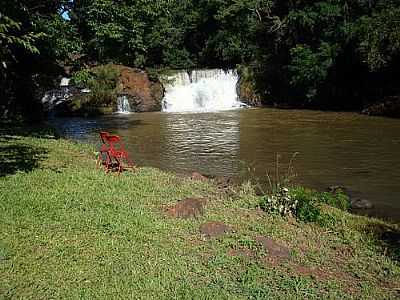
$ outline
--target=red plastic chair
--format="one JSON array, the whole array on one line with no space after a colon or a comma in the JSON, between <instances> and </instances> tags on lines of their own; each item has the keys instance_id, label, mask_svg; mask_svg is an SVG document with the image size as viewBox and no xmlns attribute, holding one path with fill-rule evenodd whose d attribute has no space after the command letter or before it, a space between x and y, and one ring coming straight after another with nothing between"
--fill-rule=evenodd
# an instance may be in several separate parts
<instances>
[{"instance_id":1,"label":"red plastic chair","mask_svg":"<svg viewBox=\"0 0 400 300\"><path fill-rule=\"evenodd\" d=\"M101 132L100 133L100 138L102 142L102 144L100 147L99 154L97 162L98 167L99 166L103 165L106 171L110 169L112 162L112 160L109 152L110 150L110 145L107 141L107 136L111 135L107 132L103 131Z\"/></svg>"},{"instance_id":2,"label":"red plastic chair","mask_svg":"<svg viewBox=\"0 0 400 300\"><path fill-rule=\"evenodd\" d=\"M117 135L112 135L106 134L108 135L104 135L105 144L109 146L107 153L109 156L110 160L106 165L108 170L116 168L119 175L123 170L125 168L134 168L133 164L129 157L128 153L125 148L121 138Z\"/></svg>"}]
</instances>

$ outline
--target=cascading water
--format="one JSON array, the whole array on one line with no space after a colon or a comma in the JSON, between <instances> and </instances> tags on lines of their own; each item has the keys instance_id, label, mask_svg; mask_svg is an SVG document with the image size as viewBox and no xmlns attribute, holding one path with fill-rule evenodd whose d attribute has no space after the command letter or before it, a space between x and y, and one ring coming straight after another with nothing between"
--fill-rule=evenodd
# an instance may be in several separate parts
<instances>
[{"instance_id":1,"label":"cascading water","mask_svg":"<svg viewBox=\"0 0 400 300\"><path fill-rule=\"evenodd\" d=\"M42 103L45 110L49 111L58 105L70 99L76 91L72 88L71 90L70 83L70 79L65 77L60 80L59 88L58 88L48 91L45 94L42 98Z\"/></svg>"},{"instance_id":2,"label":"cascading water","mask_svg":"<svg viewBox=\"0 0 400 300\"><path fill-rule=\"evenodd\" d=\"M130 105L128 99L129 98L125 95L120 95L122 96L118 96L117 101L117 107L118 113L130 113L131 111Z\"/></svg>"},{"instance_id":3,"label":"cascading water","mask_svg":"<svg viewBox=\"0 0 400 300\"><path fill-rule=\"evenodd\" d=\"M165 96L163 100L163 112L197 112L209 111L228 110L245 106L240 102L238 98L236 86L239 78L237 72L233 70L227 71L216 69L210 70L196 70L189 72L185 71L181 71L172 76L165 78Z\"/></svg>"}]
</instances>

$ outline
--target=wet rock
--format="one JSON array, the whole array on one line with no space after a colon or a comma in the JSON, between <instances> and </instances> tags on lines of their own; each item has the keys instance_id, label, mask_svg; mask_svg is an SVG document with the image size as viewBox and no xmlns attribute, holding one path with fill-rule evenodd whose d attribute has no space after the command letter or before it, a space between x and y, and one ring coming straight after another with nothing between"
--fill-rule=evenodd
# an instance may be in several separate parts
<instances>
[{"instance_id":1,"label":"wet rock","mask_svg":"<svg viewBox=\"0 0 400 300\"><path fill-rule=\"evenodd\" d=\"M364 114L374 116L383 116L396 118L400 118L400 96L390 96L382 100L363 109L361 113Z\"/></svg>"},{"instance_id":2,"label":"wet rock","mask_svg":"<svg viewBox=\"0 0 400 300\"><path fill-rule=\"evenodd\" d=\"M201 216L204 212L204 207L206 203L206 199L196 198L188 198L178 202L177 204L166 209L166 212L169 216L177 218L185 218L183 219L191 218L195 218Z\"/></svg>"},{"instance_id":3,"label":"wet rock","mask_svg":"<svg viewBox=\"0 0 400 300\"><path fill-rule=\"evenodd\" d=\"M277 242L270 238L262 236L260 236L255 239L268 253L268 258L275 261L276 262L281 262L289 259L290 257L290 249L284 246L277 243Z\"/></svg>"},{"instance_id":4,"label":"wet rock","mask_svg":"<svg viewBox=\"0 0 400 300\"><path fill-rule=\"evenodd\" d=\"M333 194L334 194L340 191L346 194L348 193L348 191L346 187L338 185L333 185L335 186L331 186L327 188L327 191Z\"/></svg>"},{"instance_id":5,"label":"wet rock","mask_svg":"<svg viewBox=\"0 0 400 300\"><path fill-rule=\"evenodd\" d=\"M127 97L131 107L134 111L139 112L160 111L162 99L164 95L164 90L160 82L153 82L145 71L120 65L112 65L119 73L119 80L117 88L117 93Z\"/></svg>"},{"instance_id":6,"label":"wet rock","mask_svg":"<svg viewBox=\"0 0 400 300\"><path fill-rule=\"evenodd\" d=\"M193 172L191 175L191 180L198 181L204 181L208 179L207 177L198 172Z\"/></svg>"},{"instance_id":7,"label":"wet rock","mask_svg":"<svg viewBox=\"0 0 400 300\"><path fill-rule=\"evenodd\" d=\"M365 199L356 199L351 201L351 208L354 209L369 209L373 208L373 204L369 201Z\"/></svg>"},{"instance_id":8,"label":"wet rock","mask_svg":"<svg viewBox=\"0 0 400 300\"><path fill-rule=\"evenodd\" d=\"M233 232L233 229L229 226L221 222L208 222L200 226L200 230L201 234L202 234L209 238L213 238L220 237L228 233Z\"/></svg>"}]
</instances>

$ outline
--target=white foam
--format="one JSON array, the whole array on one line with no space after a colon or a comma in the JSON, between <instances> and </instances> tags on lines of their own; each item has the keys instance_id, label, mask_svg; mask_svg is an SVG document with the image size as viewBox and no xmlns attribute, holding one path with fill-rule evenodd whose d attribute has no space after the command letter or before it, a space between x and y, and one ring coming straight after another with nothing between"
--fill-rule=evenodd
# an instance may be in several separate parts
<instances>
[{"instance_id":1,"label":"white foam","mask_svg":"<svg viewBox=\"0 0 400 300\"><path fill-rule=\"evenodd\" d=\"M164 84L166 92L163 102L163 112L201 112L227 110L243 107L243 105L238 98L236 86L239 78L235 70L230 70L226 71L218 69L210 70L195 70L189 73L185 71L178 72L173 76L167 77Z\"/></svg>"}]
</instances>

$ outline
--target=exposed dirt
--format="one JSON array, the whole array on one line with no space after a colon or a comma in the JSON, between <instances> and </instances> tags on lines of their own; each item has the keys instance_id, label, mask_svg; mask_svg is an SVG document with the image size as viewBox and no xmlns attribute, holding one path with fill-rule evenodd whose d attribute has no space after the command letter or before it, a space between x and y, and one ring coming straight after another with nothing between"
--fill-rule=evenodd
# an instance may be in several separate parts
<instances>
[{"instance_id":1,"label":"exposed dirt","mask_svg":"<svg viewBox=\"0 0 400 300\"><path fill-rule=\"evenodd\" d=\"M273 265L282 263L283 262L289 260L290 256L290 249L282 245L281 245L272 239L267 237L261 236L259 236L254 239L263 247L263 249L267 251L267 256L266 258L267 262L273 264Z\"/></svg>"},{"instance_id":2,"label":"exposed dirt","mask_svg":"<svg viewBox=\"0 0 400 300\"><path fill-rule=\"evenodd\" d=\"M202 234L209 238L215 238L220 237L226 234L233 232L233 229L229 226L221 222L208 222L200 226L200 230L201 234Z\"/></svg>"},{"instance_id":3,"label":"exposed dirt","mask_svg":"<svg viewBox=\"0 0 400 300\"><path fill-rule=\"evenodd\" d=\"M303 276L308 276L314 278L318 280L327 280L331 279L335 277L332 273L328 272L327 271L320 268L314 268L296 265L292 267L292 268L296 274Z\"/></svg>"},{"instance_id":4,"label":"exposed dirt","mask_svg":"<svg viewBox=\"0 0 400 300\"><path fill-rule=\"evenodd\" d=\"M199 198L188 198L180 201L176 204L166 209L166 212L169 216L177 218L185 218L183 219L191 218L195 218L201 216L204 212L204 207L207 201L205 199Z\"/></svg>"},{"instance_id":5,"label":"exposed dirt","mask_svg":"<svg viewBox=\"0 0 400 300\"><path fill-rule=\"evenodd\" d=\"M191 177L190 176L191 180L198 181L203 181L208 180L208 178L200 173L198 172L192 172Z\"/></svg>"},{"instance_id":6,"label":"exposed dirt","mask_svg":"<svg viewBox=\"0 0 400 300\"><path fill-rule=\"evenodd\" d=\"M247 248L241 248L239 249L229 249L227 255L233 257L244 257L253 258L256 256L255 252Z\"/></svg>"}]
</instances>

